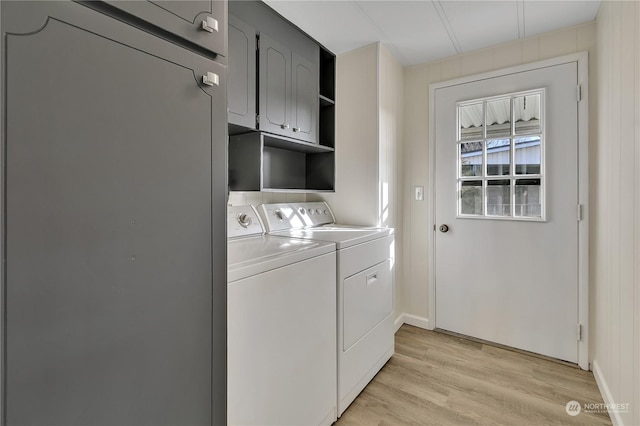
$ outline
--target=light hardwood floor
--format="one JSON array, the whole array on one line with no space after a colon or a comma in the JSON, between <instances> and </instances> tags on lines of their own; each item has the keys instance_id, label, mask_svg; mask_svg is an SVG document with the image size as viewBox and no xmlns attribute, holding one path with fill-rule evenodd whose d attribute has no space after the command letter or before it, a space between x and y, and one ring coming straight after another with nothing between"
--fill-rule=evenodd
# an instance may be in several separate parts
<instances>
[{"instance_id":1,"label":"light hardwood floor","mask_svg":"<svg viewBox=\"0 0 640 426\"><path fill-rule=\"evenodd\" d=\"M403 325L395 335L395 354L335 424L339 426L362 425L518 425L611 425L608 413L581 413L574 417L568 415L565 408L568 402L574 400L580 403L603 403L592 373L538 357L454 336Z\"/></svg>"}]
</instances>

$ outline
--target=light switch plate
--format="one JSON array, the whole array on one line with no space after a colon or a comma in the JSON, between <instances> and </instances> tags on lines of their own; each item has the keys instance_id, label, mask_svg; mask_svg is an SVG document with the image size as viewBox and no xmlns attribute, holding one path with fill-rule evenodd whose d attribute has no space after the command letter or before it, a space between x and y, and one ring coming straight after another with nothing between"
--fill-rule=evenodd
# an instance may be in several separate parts
<instances>
[{"instance_id":1,"label":"light switch plate","mask_svg":"<svg viewBox=\"0 0 640 426\"><path fill-rule=\"evenodd\" d=\"M424 198L424 187L422 186L416 186L415 189L415 200L418 201L422 201Z\"/></svg>"}]
</instances>

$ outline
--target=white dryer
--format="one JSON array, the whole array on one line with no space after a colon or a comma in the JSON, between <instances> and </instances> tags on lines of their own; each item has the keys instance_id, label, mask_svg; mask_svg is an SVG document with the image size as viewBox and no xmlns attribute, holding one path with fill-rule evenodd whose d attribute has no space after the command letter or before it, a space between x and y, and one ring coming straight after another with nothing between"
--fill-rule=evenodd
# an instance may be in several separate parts
<instances>
[{"instance_id":1,"label":"white dryer","mask_svg":"<svg viewBox=\"0 0 640 426\"><path fill-rule=\"evenodd\" d=\"M259 216L251 206L228 207L228 424L236 425L329 425L337 419L336 404L336 298L335 277L336 271L335 244L331 243L265 235Z\"/></svg>"},{"instance_id":2,"label":"white dryer","mask_svg":"<svg viewBox=\"0 0 640 426\"><path fill-rule=\"evenodd\" d=\"M257 208L270 235L286 236L311 241L323 241L335 243L337 251L337 316L338 418L389 359L394 351L392 251L394 238L393 229L337 225L330 207L325 202L307 202L309 203L263 204Z\"/></svg>"}]
</instances>

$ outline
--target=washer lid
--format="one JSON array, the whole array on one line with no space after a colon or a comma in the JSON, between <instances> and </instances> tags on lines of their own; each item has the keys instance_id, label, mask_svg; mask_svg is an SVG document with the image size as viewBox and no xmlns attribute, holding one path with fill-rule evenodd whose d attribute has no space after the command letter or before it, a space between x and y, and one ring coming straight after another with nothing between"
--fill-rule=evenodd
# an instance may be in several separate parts
<instances>
[{"instance_id":1,"label":"washer lid","mask_svg":"<svg viewBox=\"0 0 640 426\"><path fill-rule=\"evenodd\" d=\"M266 235L254 237L240 238L228 240L227 245L228 283L247 277L305 260L324 254L335 252L335 244L327 242L297 239Z\"/></svg>"},{"instance_id":2,"label":"washer lid","mask_svg":"<svg viewBox=\"0 0 640 426\"><path fill-rule=\"evenodd\" d=\"M294 229L286 232L278 233L278 235L285 235L296 238L301 238L319 241L326 241L335 243L337 248L340 249L349 247L376 239L385 237L393 233L393 228L385 228L363 227L340 225L326 225L321 227L300 229Z\"/></svg>"}]
</instances>

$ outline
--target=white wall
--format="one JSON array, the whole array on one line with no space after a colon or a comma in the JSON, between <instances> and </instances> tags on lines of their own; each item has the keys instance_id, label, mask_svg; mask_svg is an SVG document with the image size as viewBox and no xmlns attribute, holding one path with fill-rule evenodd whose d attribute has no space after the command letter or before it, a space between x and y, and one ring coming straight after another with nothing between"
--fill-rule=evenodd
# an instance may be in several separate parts
<instances>
[{"instance_id":1,"label":"white wall","mask_svg":"<svg viewBox=\"0 0 640 426\"><path fill-rule=\"evenodd\" d=\"M261 204L274 203L297 202L302 202L306 201L307 197L305 193L288 193L272 192L242 191L230 191L228 205L238 206L241 205L252 205L256 206Z\"/></svg>"},{"instance_id":2,"label":"white wall","mask_svg":"<svg viewBox=\"0 0 640 426\"><path fill-rule=\"evenodd\" d=\"M395 305L396 314L402 313L402 308L404 297L402 293L403 269L401 264L404 232L401 209L403 204L403 190L404 185L401 173L403 166L403 117L404 113L403 84L403 68L383 45L378 45L379 51L379 68L380 72L379 85L380 98L379 103L379 157L381 161L379 167L379 174L380 178L379 187L380 195L378 201L378 221L380 226L391 227L395 229L395 255L394 259Z\"/></svg>"},{"instance_id":3,"label":"white wall","mask_svg":"<svg viewBox=\"0 0 640 426\"><path fill-rule=\"evenodd\" d=\"M395 227L395 259L401 258L403 232L401 218L403 181L399 176L402 165L403 68L380 42L337 56L336 106L336 174L335 193L324 194L309 194L308 199L323 199L330 204L339 223L347 224ZM396 264L394 270L395 290L401 289L402 269ZM395 302L400 305L404 297L396 292Z\"/></svg>"},{"instance_id":4,"label":"white wall","mask_svg":"<svg viewBox=\"0 0 640 426\"><path fill-rule=\"evenodd\" d=\"M428 94L429 84L498 69L550 58L581 51L589 51L590 94L594 92L596 32L594 22L545 34L429 63L406 68L404 78L404 109L405 113L404 126L404 197L403 220L404 228L403 267L404 275L402 291L404 299L405 322L419 326L428 327L430 316L428 305L427 235L430 229L427 219L428 200L415 202L412 191L415 186L428 186L429 162ZM590 101L592 105L596 102L595 96L591 96ZM591 138L590 147L595 146L595 138ZM590 109L590 122L594 123L592 111Z\"/></svg>"},{"instance_id":5,"label":"white wall","mask_svg":"<svg viewBox=\"0 0 640 426\"><path fill-rule=\"evenodd\" d=\"M336 61L336 137L335 147L336 169L335 194L323 194L318 198L327 200L339 222L345 224L358 224L375 226L378 221L379 143L378 111L379 105L379 95L378 84L380 73L378 65L378 45L374 44L337 56Z\"/></svg>"},{"instance_id":6,"label":"white wall","mask_svg":"<svg viewBox=\"0 0 640 426\"><path fill-rule=\"evenodd\" d=\"M591 355L593 370L606 403L630 404L629 413L611 413L614 424L640 425L640 3L608 1L602 2L597 17L598 81L597 138L600 142L592 158L595 162L591 172L595 182L592 188L591 277L593 290L591 294L593 331Z\"/></svg>"}]
</instances>

